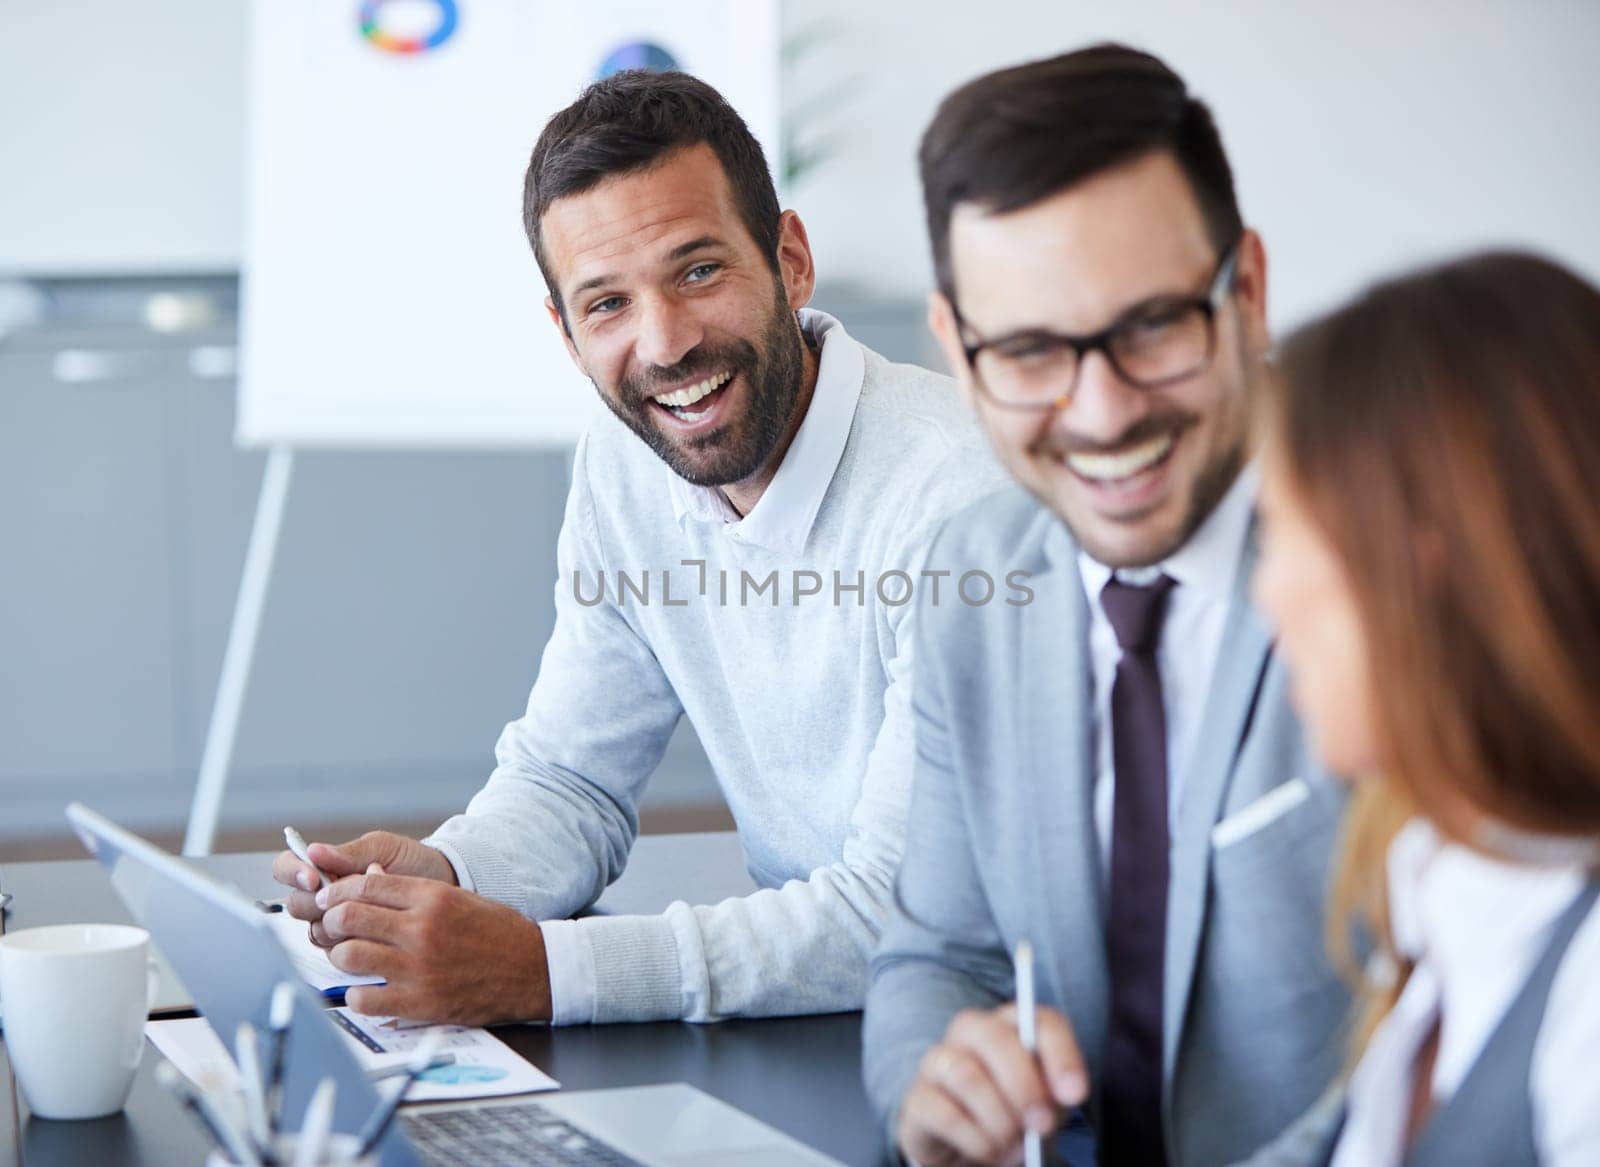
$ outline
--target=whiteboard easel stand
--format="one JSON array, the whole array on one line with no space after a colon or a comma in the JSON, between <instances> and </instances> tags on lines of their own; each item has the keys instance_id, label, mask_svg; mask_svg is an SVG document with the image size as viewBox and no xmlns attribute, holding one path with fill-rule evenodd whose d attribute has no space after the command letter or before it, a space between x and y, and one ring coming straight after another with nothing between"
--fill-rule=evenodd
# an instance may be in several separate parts
<instances>
[{"instance_id":1,"label":"whiteboard easel stand","mask_svg":"<svg viewBox=\"0 0 1600 1167\"><path fill-rule=\"evenodd\" d=\"M268 583L272 572L294 461L294 447L279 444L269 449L220 676L183 845L185 856L205 856L212 851L245 695L263 615Z\"/></svg>"},{"instance_id":2,"label":"whiteboard easel stand","mask_svg":"<svg viewBox=\"0 0 1600 1167\"><path fill-rule=\"evenodd\" d=\"M261 624L268 586L275 558L294 461L294 447L276 444L269 449L219 681L183 845L185 856L203 856L211 854L231 764L235 740ZM571 444L563 449L568 490L572 484L576 446Z\"/></svg>"}]
</instances>

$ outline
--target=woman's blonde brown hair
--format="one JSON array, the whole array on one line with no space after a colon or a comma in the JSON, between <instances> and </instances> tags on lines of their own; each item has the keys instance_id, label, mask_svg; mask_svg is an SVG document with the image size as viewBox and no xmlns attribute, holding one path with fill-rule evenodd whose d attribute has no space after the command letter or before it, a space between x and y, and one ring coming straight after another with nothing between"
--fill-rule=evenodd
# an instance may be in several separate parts
<instances>
[{"instance_id":1,"label":"woman's blonde brown hair","mask_svg":"<svg viewBox=\"0 0 1600 1167\"><path fill-rule=\"evenodd\" d=\"M1600 290L1555 263L1525 254L1495 253L1463 259L1378 285L1348 306L1294 334L1280 352L1281 385L1270 413L1269 439L1298 499L1331 542L1345 565L1371 651L1381 781L1360 784L1347 825L1330 915L1330 939L1348 962L1350 923L1362 924L1391 958L1383 864L1388 841L1414 807L1457 840L1479 845L1462 805L1517 829L1551 835L1600 835ZM1356 1027L1361 1039L1397 991L1405 969L1400 976Z\"/></svg>"}]
</instances>

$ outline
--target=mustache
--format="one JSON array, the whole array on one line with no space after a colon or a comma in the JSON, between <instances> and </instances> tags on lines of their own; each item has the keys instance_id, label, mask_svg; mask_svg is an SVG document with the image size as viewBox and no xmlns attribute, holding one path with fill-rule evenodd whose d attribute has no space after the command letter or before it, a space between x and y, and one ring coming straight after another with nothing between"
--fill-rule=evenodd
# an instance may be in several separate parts
<instances>
[{"instance_id":1,"label":"mustache","mask_svg":"<svg viewBox=\"0 0 1600 1167\"><path fill-rule=\"evenodd\" d=\"M657 394L691 381L697 381L715 373L753 368L757 362L757 354L753 345L747 342L735 344L697 347L671 366L651 365L624 375L619 385L623 398L643 405Z\"/></svg>"},{"instance_id":2,"label":"mustache","mask_svg":"<svg viewBox=\"0 0 1600 1167\"><path fill-rule=\"evenodd\" d=\"M1184 411L1167 410L1141 418L1112 440L1094 440L1051 427L1030 449L1031 454L1063 457L1082 453L1101 454L1114 453L1169 433L1180 433L1194 425L1199 420L1194 414Z\"/></svg>"}]
</instances>

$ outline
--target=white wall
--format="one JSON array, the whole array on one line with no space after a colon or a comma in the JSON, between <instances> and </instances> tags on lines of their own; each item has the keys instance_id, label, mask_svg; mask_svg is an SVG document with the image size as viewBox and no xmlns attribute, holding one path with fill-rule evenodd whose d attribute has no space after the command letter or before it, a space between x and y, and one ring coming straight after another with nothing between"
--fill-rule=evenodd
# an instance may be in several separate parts
<instances>
[{"instance_id":1,"label":"white wall","mask_svg":"<svg viewBox=\"0 0 1600 1167\"><path fill-rule=\"evenodd\" d=\"M854 281L881 293L921 296L930 278L914 162L915 143L940 98L955 85L989 68L1113 36L1162 53L1214 105L1235 164L1245 214L1266 236L1272 263L1274 315L1283 324L1331 302L1382 271L1477 244L1512 243L1541 247L1600 280L1600 4L1592 0L1049 0L790 0L783 13L788 34L822 29L827 46L803 55L788 80L791 95L816 95L844 81L860 83L846 105L813 129L838 131L840 151L788 193L808 223L825 281ZM242 0L52 0L0 6L0 269L140 270L230 266L238 263L244 24Z\"/></svg>"},{"instance_id":2,"label":"white wall","mask_svg":"<svg viewBox=\"0 0 1600 1167\"><path fill-rule=\"evenodd\" d=\"M1381 272L1476 245L1511 243L1542 248L1600 281L1600 3L1583 0L1147 0L1113 3L984 0L980 3L814 0L787 8L790 29L819 25L840 30L834 58L818 64L807 86L856 77L866 84L848 109L841 152L793 191L793 203L807 222L823 276L848 275L888 290L921 295L931 280L914 159L919 136L943 96L955 85L989 69L1112 37L1162 54L1214 108L1232 159L1245 218L1264 232L1270 257L1274 318L1287 324L1338 299Z\"/></svg>"},{"instance_id":3,"label":"white wall","mask_svg":"<svg viewBox=\"0 0 1600 1167\"><path fill-rule=\"evenodd\" d=\"M112 275L127 272L236 270L240 252L244 111L244 0L0 0L0 273Z\"/></svg>"}]
</instances>

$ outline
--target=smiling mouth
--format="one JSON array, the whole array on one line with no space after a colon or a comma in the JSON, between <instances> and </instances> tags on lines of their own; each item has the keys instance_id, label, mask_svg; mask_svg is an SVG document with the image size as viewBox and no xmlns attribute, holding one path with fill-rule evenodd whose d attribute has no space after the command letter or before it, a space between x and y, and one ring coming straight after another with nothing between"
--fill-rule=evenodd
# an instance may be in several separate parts
<instances>
[{"instance_id":1,"label":"smiling mouth","mask_svg":"<svg viewBox=\"0 0 1600 1167\"><path fill-rule=\"evenodd\" d=\"M653 396L652 400L679 420L692 423L705 417L717 403L705 400L723 387L734 376L733 371L729 370L714 374L697 383L666 393Z\"/></svg>"},{"instance_id":2,"label":"smiling mouth","mask_svg":"<svg viewBox=\"0 0 1600 1167\"><path fill-rule=\"evenodd\" d=\"M1097 485L1108 485L1126 482L1160 466L1168 459L1177 441L1178 431L1169 431L1139 443L1111 453L1067 453L1064 459L1067 466L1075 475Z\"/></svg>"}]
</instances>

